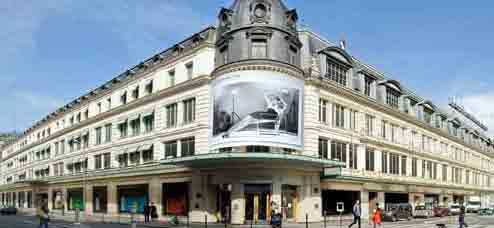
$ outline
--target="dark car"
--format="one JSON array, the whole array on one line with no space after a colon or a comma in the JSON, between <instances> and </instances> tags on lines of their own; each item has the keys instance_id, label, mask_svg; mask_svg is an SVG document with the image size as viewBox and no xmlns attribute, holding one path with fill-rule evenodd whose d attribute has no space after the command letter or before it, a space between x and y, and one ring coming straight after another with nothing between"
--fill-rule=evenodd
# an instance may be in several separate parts
<instances>
[{"instance_id":1,"label":"dark car","mask_svg":"<svg viewBox=\"0 0 494 228\"><path fill-rule=\"evenodd\" d=\"M386 205L386 209L383 214L384 214L384 220L391 221L395 222L401 219L405 219L410 220L413 218L412 210L412 206L410 204L406 203L401 203L399 204L388 204Z\"/></svg>"},{"instance_id":2,"label":"dark car","mask_svg":"<svg viewBox=\"0 0 494 228\"><path fill-rule=\"evenodd\" d=\"M3 215L13 215L17 214L17 209L13 207L8 207L0 209L0 214Z\"/></svg>"},{"instance_id":3,"label":"dark car","mask_svg":"<svg viewBox=\"0 0 494 228\"><path fill-rule=\"evenodd\" d=\"M434 215L436 217L444 217L450 215L451 213L449 208L444 206L438 206L433 209Z\"/></svg>"}]
</instances>

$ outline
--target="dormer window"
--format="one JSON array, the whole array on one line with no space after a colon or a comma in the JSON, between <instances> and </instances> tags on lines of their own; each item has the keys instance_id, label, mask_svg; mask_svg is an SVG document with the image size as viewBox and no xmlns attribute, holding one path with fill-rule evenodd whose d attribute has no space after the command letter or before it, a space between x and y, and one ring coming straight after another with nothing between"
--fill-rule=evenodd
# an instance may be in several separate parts
<instances>
[{"instance_id":1,"label":"dormer window","mask_svg":"<svg viewBox=\"0 0 494 228\"><path fill-rule=\"evenodd\" d=\"M350 68L333 60L329 58L327 58L327 72L326 76L331 80L336 82L341 85L346 86L347 84L347 73L349 69Z\"/></svg>"},{"instance_id":2,"label":"dormer window","mask_svg":"<svg viewBox=\"0 0 494 228\"><path fill-rule=\"evenodd\" d=\"M369 97L373 96L372 95L372 86L375 80L373 78L366 75L364 77L364 94Z\"/></svg>"},{"instance_id":3,"label":"dormer window","mask_svg":"<svg viewBox=\"0 0 494 228\"><path fill-rule=\"evenodd\" d=\"M399 107L399 102L400 92L397 91L390 87L386 87L386 104L393 108L398 109Z\"/></svg>"},{"instance_id":4,"label":"dormer window","mask_svg":"<svg viewBox=\"0 0 494 228\"><path fill-rule=\"evenodd\" d=\"M431 124L432 120L433 111L425 107L424 108L423 112L423 116L424 122L425 122L429 124Z\"/></svg>"}]
</instances>

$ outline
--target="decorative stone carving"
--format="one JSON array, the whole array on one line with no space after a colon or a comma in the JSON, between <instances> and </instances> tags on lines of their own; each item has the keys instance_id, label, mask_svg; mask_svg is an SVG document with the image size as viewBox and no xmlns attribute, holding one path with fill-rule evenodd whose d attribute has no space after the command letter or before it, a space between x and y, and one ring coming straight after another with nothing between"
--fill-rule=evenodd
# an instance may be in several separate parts
<instances>
[{"instance_id":1,"label":"decorative stone carving","mask_svg":"<svg viewBox=\"0 0 494 228\"><path fill-rule=\"evenodd\" d=\"M251 15L250 17L251 23L269 23L269 22L271 18L271 4L264 0L256 0L250 5L250 9Z\"/></svg>"}]
</instances>

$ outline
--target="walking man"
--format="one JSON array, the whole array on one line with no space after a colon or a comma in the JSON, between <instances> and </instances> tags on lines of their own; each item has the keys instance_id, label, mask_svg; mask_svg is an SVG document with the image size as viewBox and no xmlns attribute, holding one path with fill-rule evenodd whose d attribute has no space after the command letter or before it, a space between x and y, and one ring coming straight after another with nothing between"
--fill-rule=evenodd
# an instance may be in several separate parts
<instances>
[{"instance_id":1,"label":"walking man","mask_svg":"<svg viewBox=\"0 0 494 228\"><path fill-rule=\"evenodd\" d=\"M458 217L459 223L459 228L469 227L468 226L468 225L465 221L465 207L463 206L461 206L460 210L459 219Z\"/></svg>"},{"instance_id":2,"label":"walking man","mask_svg":"<svg viewBox=\"0 0 494 228\"><path fill-rule=\"evenodd\" d=\"M353 213L354 218L353 222L347 227L350 228L354 225L357 224L358 224L358 228L361 228L361 218L360 220L361 214L360 202L361 201L357 200L354 205L352 211L352 215Z\"/></svg>"},{"instance_id":3,"label":"walking man","mask_svg":"<svg viewBox=\"0 0 494 228\"><path fill-rule=\"evenodd\" d=\"M146 203L144 207L144 211L145 223L149 223L150 221L151 207L150 209L149 203Z\"/></svg>"}]
</instances>

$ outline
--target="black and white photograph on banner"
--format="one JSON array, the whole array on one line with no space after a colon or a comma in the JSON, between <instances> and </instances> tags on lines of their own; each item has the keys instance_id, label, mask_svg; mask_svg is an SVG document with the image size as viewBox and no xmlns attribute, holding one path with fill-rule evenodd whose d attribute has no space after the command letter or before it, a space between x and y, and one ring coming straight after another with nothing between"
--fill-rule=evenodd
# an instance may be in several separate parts
<instances>
[{"instance_id":1,"label":"black and white photograph on banner","mask_svg":"<svg viewBox=\"0 0 494 228\"><path fill-rule=\"evenodd\" d=\"M259 71L255 72L245 72L237 73L224 77L213 84L213 100L214 104L213 115L212 144L234 144L239 145L243 143L250 144L285 144L292 147L297 147L301 146L301 123L302 105L303 81L295 79L280 73Z\"/></svg>"}]
</instances>

